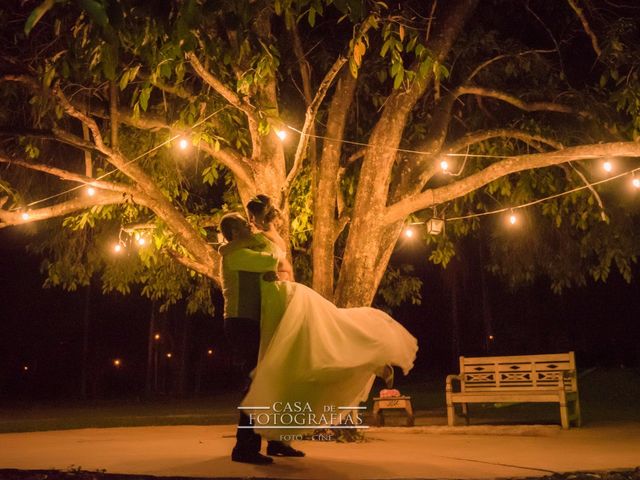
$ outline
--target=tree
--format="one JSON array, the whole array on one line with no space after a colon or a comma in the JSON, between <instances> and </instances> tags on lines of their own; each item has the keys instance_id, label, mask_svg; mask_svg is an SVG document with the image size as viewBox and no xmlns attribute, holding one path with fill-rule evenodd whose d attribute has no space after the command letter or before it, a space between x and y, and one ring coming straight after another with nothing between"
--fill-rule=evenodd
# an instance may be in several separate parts
<instances>
[{"instance_id":1,"label":"tree","mask_svg":"<svg viewBox=\"0 0 640 480\"><path fill-rule=\"evenodd\" d=\"M312 287L341 306L370 304L387 268L392 251L407 219L428 219L435 207L451 216L491 210L493 201L515 205L584 184L589 159L640 156L636 26L630 6L575 2L528 6L516 1L365 2L353 0L174 1L165 12L162 3L88 1L29 4L27 9L2 7L3 23L20 27L3 32L3 150L0 161L10 166L1 183L8 194L1 202L0 226L11 226L64 216L72 238L89 237L96 250L108 231L151 239L153 248L142 250L124 266L97 259L81 281L101 265L106 287L127 291L129 284L140 280L151 298L177 298L187 288L195 304L206 303L207 279L218 281L217 254L206 234L224 211L237 208L258 192L275 198L283 213L282 233L299 253L311 252ZM560 225L564 216L579 232L601 227L601 200L593 187L545 204L541 219ZM76 189L25 210L27 179L17 169L41 173L93 189L93 197ZM452 240L478 229L478 219L448 223L448 235L434 240L433 261L444 263L453 255ZM181 162L170 146L185 134L205 168L201 171ZM635 249L614 247L619 251L606 257L627 272ZM579 51L595 66L589 71L567 51ZM439 167L445 157L455 174L441 175ZM284 146L281 132L287 132L294 145ZM301 125L297 135L288 125ZM29 201L43 184L30 191Z\"/></svg>"}]
</instances>

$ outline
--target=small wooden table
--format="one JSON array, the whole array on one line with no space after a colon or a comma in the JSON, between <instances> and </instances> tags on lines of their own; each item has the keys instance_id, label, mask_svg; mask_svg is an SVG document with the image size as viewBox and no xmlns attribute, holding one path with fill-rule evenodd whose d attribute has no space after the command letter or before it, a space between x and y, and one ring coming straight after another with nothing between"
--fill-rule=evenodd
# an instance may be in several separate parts
<instances>
[{"instance_id":1,"label":"small wooden table","mask_svg":"<svg viewBox=\"0 0 640 480\"><path fill-rule=\"evenodd\" d=\"M407 396L394 396L392 397L375 397L373 407L373 420L375 425L380 426L384 426L384 421L383 410L405 410L407 417L407 426L414 426L414 416L411 401L411 397Z\"/></svg>"}]
</instances>

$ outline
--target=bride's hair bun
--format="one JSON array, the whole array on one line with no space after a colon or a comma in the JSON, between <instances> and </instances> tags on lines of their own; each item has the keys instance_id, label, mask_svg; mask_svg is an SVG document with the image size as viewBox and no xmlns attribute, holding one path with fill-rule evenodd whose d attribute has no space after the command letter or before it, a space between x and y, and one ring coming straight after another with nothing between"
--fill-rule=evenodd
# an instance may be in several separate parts
<instances>
[{"instance_id":1,"label":"bride's hair bun","mask_svg":"<svg viewBox=\"0 0 640 480\"><path fill-rule=\"evenodd\" d=\"M272 222L279 217L279 210L274 206L270 197L264 194L259 194L254 197L248 202L247 207L248 212L254 217L262 217L266 223Z\"/></svg>"}]
</instances>

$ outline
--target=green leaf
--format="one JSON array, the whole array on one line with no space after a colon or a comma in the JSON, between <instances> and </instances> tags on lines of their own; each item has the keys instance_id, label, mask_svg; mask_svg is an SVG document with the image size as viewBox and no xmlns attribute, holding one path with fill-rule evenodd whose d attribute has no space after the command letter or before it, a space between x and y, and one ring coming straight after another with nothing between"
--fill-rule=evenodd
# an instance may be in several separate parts
<instances>
[{"instance_id":1,"label":"green leaf","mask_svg":"<svg viewBox=\"0 0 640 480\"><path fill-rule=\"evenodd\" d=\"M401 86L404 79L404 69L400 68L397 73L394 80L394 89L398 89Z\"/></svg>"},{"instance_id":2,"label":"green leaf","mask_svg":"<svg viewBox=\"0 0 640 480\"><path fill-rule=\"evenodd\" d=\"M145 111L147 110L149 100L152 88L151 86L148 86L141 89L139 100L141 108Z\"/></svg>"},{"instance_id":3,"label":"green leaf","mask_svg":"<svg viewBox=\"0 0 640 480\"><path fill-rule=\"evenodd\" d=\"M46 13L48 11L53 7L56 2L55 0L46 0L33 10L25 23L24 31L27 36L33 28Z\"/></svg>"},{"instance_id":4,"label":"green leaf","mask_svg":"<svg viewBox=\"0 0 640 480\"><path fill-rule=\"evenodd\" d=\"M392 38L388 38L384 43L380 52L380 56L384 57L387 52L391 47L395 40Z\"/></svg>"},{"instance_id":5,"label":"green leaf","mask_svg":"<svg viewBox=\"0 0 640 480\"><path fill-rule=\"evenodd\" d=\"M105 5L98 1L94 0L77 0L80 7L87 12L93 21L100 26L104 28L108 26L109 22L109 19L107 15Z\"/></svg>"},{"instance_id":6,"label":"green leaf","mask_svg":"<svg viewBox=\"0 0 640 480\"><path fill-rule=\"evenodd\" d=\"M315 26L316 11L314 7L310 7L309 11L308 20L310 26L313 27Z\"/></svg>"}]
</instances>

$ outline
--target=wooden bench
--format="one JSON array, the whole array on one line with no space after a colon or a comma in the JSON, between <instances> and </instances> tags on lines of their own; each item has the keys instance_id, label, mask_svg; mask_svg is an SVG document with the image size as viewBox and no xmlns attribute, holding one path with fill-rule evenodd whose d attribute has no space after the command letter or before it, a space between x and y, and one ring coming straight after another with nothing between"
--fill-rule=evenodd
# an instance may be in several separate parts
<instances>
[{"instance_id":1,"label":"wooden bench","mask_svg":"<svg viewBox=\"0 0 640 480\"><path fill-rule=\"evenodd\" d=\"M519 402L538 402L559 403L562 428L568 429L572 420L579 427L581 422L577 377L574 352L557 354L493 357L460 357L460 373L456 375L448 375L446 379L446 395L448 426L454 426L455 404L461 404L462 413L469 425L469 403ZM459 391L454 391L454 381L459 382Z\"/></svg>"}]
</instances>

